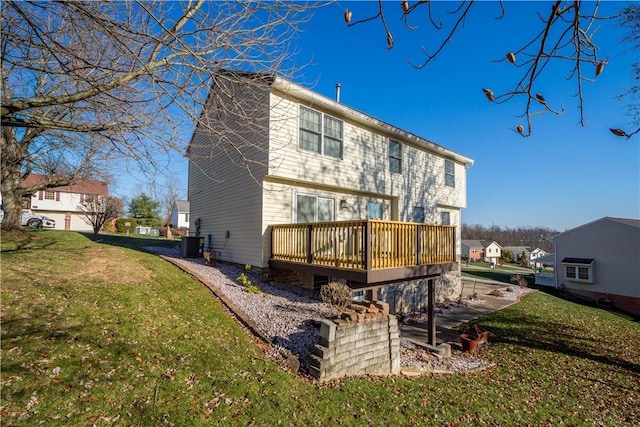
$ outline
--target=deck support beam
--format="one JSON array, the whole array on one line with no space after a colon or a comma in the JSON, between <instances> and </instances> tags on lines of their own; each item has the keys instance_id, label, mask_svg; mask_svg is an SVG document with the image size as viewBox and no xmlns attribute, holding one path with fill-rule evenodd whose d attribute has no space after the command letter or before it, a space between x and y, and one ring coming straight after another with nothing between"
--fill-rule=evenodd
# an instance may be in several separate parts
<instances>
[{"instance_id":1,"label":"deck support beam","mask_svg":"<svg viewBox=\"0 0 640 427\"><path fill-rule=\"evenodd\" d=\"M436 326L434 304L435 306L435 279L427 279L428 289L428 319L427 324L428 340L428 344L434 346L436 345Z\"/></svg>"}]
</instances>

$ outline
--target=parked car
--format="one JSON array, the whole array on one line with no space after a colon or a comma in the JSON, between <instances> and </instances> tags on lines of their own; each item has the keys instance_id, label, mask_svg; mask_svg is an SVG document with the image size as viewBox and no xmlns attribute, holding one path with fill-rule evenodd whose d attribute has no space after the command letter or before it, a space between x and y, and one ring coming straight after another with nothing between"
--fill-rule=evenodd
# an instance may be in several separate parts
<instances>
[{"instance_id":1,"label":"parked car","mask_svg":"<svg viewBox=\"0 0 640 427\"><path fill-rule=\"evenodd\" d=\"M26 226L34 228L38 228L42 227L47 228L55 228L55 220L51 218L41 215L35 214L26 210L22 210L22 226Z\"/></svg>"},{"instance_id":2,"label":"parked car","mask_svg":"<svg viewBox=\"0 0 640 427\"><path fill-rule=\"evenodd\" d=\"M34 228L39 228L43 227L48 228L55 228L55 220L51 218L41 215L35 214L27 210L23 209L21 219L21 225ZM0 205L0 222L2 222L4 215L4 210Z\"/></svg>"}]
</instances>

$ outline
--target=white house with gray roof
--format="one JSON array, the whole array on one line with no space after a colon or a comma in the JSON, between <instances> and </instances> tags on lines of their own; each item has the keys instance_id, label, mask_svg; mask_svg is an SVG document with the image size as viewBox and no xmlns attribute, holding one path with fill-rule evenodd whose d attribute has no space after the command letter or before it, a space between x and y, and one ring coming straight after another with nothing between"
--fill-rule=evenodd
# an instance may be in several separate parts
<instances>
[{"instance_id":1,"label":"white house with gray roof","mask_svg":"<svg viewBox=\"0 0 640 427\"><path fill-rule=\"evenodd\" d=\"M172 208L170 221L173 228L189 228L190 223L189 220L190 210L190 206L189 201L185 200L175 200Z\"/></svg>"},{"instance_id":2,"label":"white house with gray roof","mask_svg":"<svg viewBox=\"0 0 640 427\"><path fill-rule=\"evenodd\" d=\"M605 302L624 311L640 316L640 219L605 217L569 230L552 237L554 245L555 265L554 271L557 286L570 292L600 302Z\"/></svg>"}]
</instances>

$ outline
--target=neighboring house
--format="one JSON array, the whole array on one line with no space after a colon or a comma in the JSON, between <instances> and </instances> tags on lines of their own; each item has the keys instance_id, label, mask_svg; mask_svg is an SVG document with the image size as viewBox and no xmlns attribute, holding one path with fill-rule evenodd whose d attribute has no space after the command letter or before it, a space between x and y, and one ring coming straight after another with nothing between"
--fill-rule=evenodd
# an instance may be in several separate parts
<instances>
[{"instance_id":1,"label":"neighboring house","mask_svg":"<svg viewBox=\"0 0 640 427\"><path fill-rule=\"evenodd\" d=\"M79 231L93 231L92 225L81 210L80 206L87 198L109 196L107 182L95 180L85 180L72 185L50 188L23 195L23 208L54 219L56 224L55 229ZM31 174L26 177L21 186L25 188L47 181L47 177L43 175Z\"/></svg>"},{"instance_id":2,"label":"neighboring house","mask_svg":"<svg viewBox=\"0 0 640 427\"><path fill-rule=\"evenodd\" d=\"M460 240L461 210L466 207L466 169L473 164L471 159L282 78L263 74L219 72L202 117L207 126L198 125L189 146L189 189L191 236L202 236L217 259L261 268L265 273L304 287L316 289L328 281L339 280L346 283L358 294L393 301L392 311L424 308L424 298L408 308L409 292L417 287L434 289L440 299L460 294Z\"/></svg>"},{"instance_id":3,"label":"neighboring house","mask_svg":"<svg viewBox=\"0 0 640 427\"><path fill-rule=\"evenodd\" d=\"M501 252L502 248L497 242L493 241L481 241L484 246L484 252L485 254L484 261L493 264L498 264L498 262L501 257Z\"/></svg>"},{"instance_id":4,"label":"neighboring house","mask_svg":"<svg viewBox=\"0 0 640 427\"><path fill-rule=\"evenodd\" d=\"M189 218L190 210L189 201L183 200L176 200L173 205L171 213L170 223L173 228L189 228Z\"/></svg>"},{"instance_id":5,"label":"neighboring house","mask_svg":"<svg viewBox=\"0 0 640 427\"><path fill-rule=\"evenodd\" d=\"M539 248L535 248L524 246L506 246L501 249L504 251L509 250L513 253L514 259L514 263L518 263L521 256L525 254L528 261L528 265L531 266L540 267L541 263L537 261L537 259L546 255L547 255L547 252Z\"/></svg>"},{"instance_id":6,"label":"neighboring house","mask_svg":"<svg viewBox=\"0 0 640 427\"><path fill-rule=\"evenodd\" d=\"M478 262L483 261L485 256L484 247L482 241L478 240L462 240L461 247L462 245L462 250L461 255L463 259L474 262Z\"/></svg>"},{"instance_id":7,"label":"neighboring house","mask_svg":"<svg viewBox=\"0 0 640 427\"><path fill-rule=\"evenodd\" d=\"M477 262L482 261L497 264L501 256L501 246L494 241L480 240L462 240L462 258Z\"/></svg>"},{"instance_id":8,"label":"neighboring house","mask_svg":"<svg viewBox=\"0 0 640 427\"><path fill-rule=\"evenodd\" d=\"M608 217L600 219L564 232L552 237L555 248L555 273L557 286L570 292L600 302L605 302L619 309L640 316L640 220Z\"/></svg>"},{"instance_id":9,"label":"neighboring house","mask_svg":"<svg viewBox=\"0 0 640 427\"><path fill-rule=\"evenodd\" d=\"M539 248L534 248L536 249L531 250L529 257L529 265L536 267L534 268L542 267L544 263L542 260L548 253L545 251Z\"/></svg>"}]
</instances>

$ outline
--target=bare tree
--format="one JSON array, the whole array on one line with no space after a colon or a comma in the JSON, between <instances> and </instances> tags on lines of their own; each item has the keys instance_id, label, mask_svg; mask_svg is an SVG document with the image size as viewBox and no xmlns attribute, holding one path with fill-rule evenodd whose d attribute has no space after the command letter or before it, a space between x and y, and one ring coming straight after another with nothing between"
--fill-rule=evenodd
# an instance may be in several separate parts
<instances>
[{"instance_id":1,"label":"bare tree","mask_svg":"<svg viewBox=\"0 0 640 427\"><path fill-rule=\"evenodd\" d=\"M171 221L171 215L173 206L176 200L180 200L182 192L181 189L183 187L180 179L174 176L172 177L167 177L162 185L156 186L156 199L160 202L161 218L164 224L169 224Z\"/></svg>"},{"instance_id":2,"label":"bare tree","mask_svg":"<svg viewBox=\"0 0 640 427\"><path fill-rule=\"evenodd\" d=\"M70 184L119 165L126 169L161 170L173 152L185 153L189 137L205 102L215 102L209 90L218 71L229 69L288 75L298 66L290 56L289 43L299 24L309 18L308 12L313 5L285 1L257 2L192 0L184 2L147 1L115 2L81 2L73 1L39 2L5 1L1 9L2 50L1 161L1 192L6 214L1 227L6 230L20 227L20 201L23 194L41 189ZM21 182L31 172L47 175L49 180L38 188L20 189ZM233 147L233 141L226 140L219 143L230 144L229 152L241 153L245 146ZM211 127L201 126L200 131L207 131Z\"/></svg>"},{"instance_id":3,"label":"bare tree","mask_svg":"<svg viewBox=\"0 0 640 427\"><path fill-rule=\"evenodd\" d=\"M629 139L634 135L640 133L640 59L632 64L631 77L632 84L620 98L628 100L627 112L631 119L629 126L632 130L628 131L618 128L611 128L610 130L614 135L628 138ZM636 4L631 4L623 10L620 19L620 24L627 32L623 40L630 44L633 51L640 51L640 5Z\"/></svg>"},{"instance_id":4,"label":"bare tree","mask_svg":"<svg viewBox=\"0 0 640 427\"><path fill-rule=\"evenodd\" d=\"M583 82L594 81L605 69L609 57L602 57L595 39L599 21L624 16L628 17L627 24L637 30L637 12L633 19L634 6L623 9L618 16L600 16L600 2L564 1L557 0L552 3L539 3L545 8L538 12L539 31L531 36L529 40L518 48L505 49L505 56L498 61L505 61L521 70L518 80L512 84L512 88L498 95L489 87L481 88L485 96L492 103L505 103L516 98L525 100L522 115L525 124L518 124L512 129L524 137L530 136L532 131L532 117L543 113L564 114L564 107L545 97L537 88L537 82L557 72L549 65L555 62L569 63L568 74L563 77L575 85L581 126L586 125L584 113ZM344 16L347 25L357 25L372 21L380 21L387 36L388 49L394 48L393 29L387 18L388 8L392 7L401 8L404 26L411 30L418 28L413 23L426 21L434 31L429 39L434 41L431 48L422 47L424 57L422 61L409 63L416 68L423 68L436 59L464 25L464 21L472 12L477 2L473 0L465 0L454 2L436 2L422 0L410 3L406 0L395 2L385 2L378 0L376 11L361 19L354 20L352 11L345 11ZM495 2L497 19L503 18L507 10L503 1Z\"/></svg>"},{"instance_id":5,"label":"bare tree","mask_svg":"<svg viewBox=\"0 0 640 427\"><path fill-rule=\"evenodd\" d=\"M80 210L92 226L94 235L97 235L106 223L108 221L117 218L122 215L124 206L123 201L119 198L111 196L96 196L98 195L85 197L84 201L79 206Z\"/></svg>"}]
</instances>

